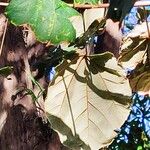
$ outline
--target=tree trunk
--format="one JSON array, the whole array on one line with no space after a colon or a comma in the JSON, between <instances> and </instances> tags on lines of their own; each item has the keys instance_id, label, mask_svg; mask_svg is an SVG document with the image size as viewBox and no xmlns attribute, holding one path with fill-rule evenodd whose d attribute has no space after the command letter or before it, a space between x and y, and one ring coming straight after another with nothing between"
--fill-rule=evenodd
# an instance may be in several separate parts
<instances>
[{"instance_id":1,"label":"tree trunk","mask_svg":"<svg viewBox=\"0 0 150 150\"><path fill-rule=\"evenodd\" d=\"M44 109L42 105L44 96L40 96L40 101L38 106L41 109L37 109L37 107L33 101L31 96L26 94L25 93L24 89L29 89L36 93L39 92L37 88L31 81L28 74L32 73L41 84L42 87L45 88L48 86L48 83L43 72L40 72L39 66L35 66L34 64L39 61L42 56L46 55L47 51L45 45L37 42L32 46L26 48L21 27L16 27L9 23L7 30L4 43L2 52L0 58L0 67L9 66L13 66L13 72L9 76L5 77L1 75L0 78L0 99L1 97L0 104L0 149L3 150L56 150L67 149L60 143L59 137L57 133L51 129L50 124L45 118ZM2 35L0 38L2 39ZM18 92L16 91L21 90Z\"/></svg>"}]
</instances>

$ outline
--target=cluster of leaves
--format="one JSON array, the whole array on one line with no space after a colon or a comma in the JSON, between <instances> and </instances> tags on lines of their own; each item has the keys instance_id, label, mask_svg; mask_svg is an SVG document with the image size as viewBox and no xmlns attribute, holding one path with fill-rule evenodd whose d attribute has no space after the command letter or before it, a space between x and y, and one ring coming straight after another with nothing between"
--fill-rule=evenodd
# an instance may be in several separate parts
<instances>
[{"instance_id":1,"label":"cluster of leaves","mask_svg":"<svg viewBox=\"0 0 150 150\"><path fill-rule=\"evenodd\" d=\"M29 24L34 32L38 40L43 42L50 41L55 44L57 44L63 41L67 41L71 42L75 40L76 36L75 35L75 30L70 20L71 17L79 15L79 13L74 9L70 7L64 2L60 0L43 0L39 1L35 0L11 0L11 1L5 12L6 15L13 24L18 25ZM119 14L119 20L121 20L124 18L125 14L129 12L135 1L131 2L130 0L126 1L121 1L121 3L120 4L120 0L116 1L111 0L113 1L110 1L110 7L108 11L108 16L109 18L118 19L118 16L116 16L116 13ZM102 1L96 0L75 0L74 3L78 3L83 4L87 3L90 4L97 4L98 2L102 3ZM113 12L115 8L117 8L117 12Z\"/></svg>"},{"instance_id":2,"label":"cluster of leaves","mask_svg":"<svg viewBox=\"0 0 150 150\"><path fill-rule=\"evenodd\" d=\"M148 34L148 26L146 26L146 23L141 23L143 24L139 25L125 38L124 43L122 46L122 51L119 60L120 64L128 71L128 78L130 82L130 85L132 89L135 93L134 93L132 98L133 102L130 114L118 133L118 135L113 142L108 148L114 150L119 149L117 150L124 149L122 150L131 149L135 149L139 150L150 149L149 140L150 142L150 132L149 134L150 128L149 119L150 113L149 108L150 104L149 89L150 89L149 82L150 79L149 72L150 65L149 60L150 59L149 54L150 47L149 46L150 44ZM136 92L139 91L141 92Z\"/></svg>"},{"instance_id":3,"label":"cluster of leaves","mask_svg":"<svg viewBox=\"0 0 150 150\"><path fill-rule=\"evenodd\" d=\"M131 90L127 79L126 79L122 70L118 65L116 60L110 52L97 55L88 55L82 51L65 55L63 50L57 46L56 50L54 49L47 58L43 58L41 62L43 62L51 68L56 65L56 74L50 84L47 97L45 103L45 108L48 114L48 116L53 128L58 131L64 144L73 149L98 149L103 146L108 144L111 139L116 135L114 130L120 127L129 113L128 107L130 103ZM100 21L95 21L83 35L75 40L75 30L69 18L80 14L77 11L70 7L64 2L60 0L43 0L39 1L35 0L12 0L6 10L6 14L13 24L17 25L28 24L30 25L39 41L45 42L49 41L55 44L61 43L63 41L67 41L72 42L72 45L78 47L83 48L97 32L102 33L105 26L106 20L105 18ZM135 112L139 111L137 108L139 104L140 98L134 105L136 109L132 109L128 119L122 127L119 135L110 146L112 149L117 146L122 149L129 145L125 143L129 140L132 146L140 148L143 144L148 145L145 139L141 140L142 134L141 130L137 132L135 126L141 125L137 120L137 114L135 117ZM127 39L126 41L120 58L120 63L127 60L127 64L140 50L147 51L147 46L148 40L136 38ZM116 1L110 0L110 6L107 17L113 19L122 21L125 15L132 7L135 1L127 0L122 1L118 0ZM142 88L137 88L137 83L141 77L141 71L138 79L134 78L136 70L131 76L130 74L131 88L136 87L135 91ZM98 0L88 0L84 1L81 0L74 3L89 3L96 4ZM31 90L26 90L28 94L33 95L33 99L37 100L38 99ZM148 104L144 96L144 100L141 105L143 110L143 105ZM146 139L148 134L146 126L142 124L145 129L145 133ZM40 88L37 82L32 77L32 81ZM146 85L141 84L145 78L144 78L138 87L142 86L147 87ZM143 58L141 58L141 62L145 65ZM118 144L118 139L120 140Z\"/></svg>"}]
</instances>

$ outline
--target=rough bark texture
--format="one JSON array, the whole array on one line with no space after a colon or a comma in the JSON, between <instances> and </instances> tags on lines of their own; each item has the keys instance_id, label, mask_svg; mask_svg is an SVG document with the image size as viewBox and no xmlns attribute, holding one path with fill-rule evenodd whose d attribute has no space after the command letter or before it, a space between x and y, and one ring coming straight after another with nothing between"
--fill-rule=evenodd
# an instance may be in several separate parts
<instances>
[{"instance_id":1,"label":"rough bark texture","mask_svg":"<svg viewBox=\"0 0 150 150\"><path fill-rule=\"evenodd\" d=\"M43 123L42 118L39 118L37 114L33 111L27 111L23 106L19 104L20 105L12 106L12 107L8 109L8 113L7 117L6 122L2 130L1 134L0 149L3 150L57 150L61 149L61 144L59 140L59 138L56 132L55 132L48 126L49 124Z\"/></svg>"},{"instance_id":2,"label":"rough bark texture","mask_svg":"<svg viewBox=\"0 0 150 150\"><path fill-rule=\"evenodd\" d=\"M0 136L0 149L3 150L54 150L67 149L60 142L58 134L50 128L50 124L44 120L43 122L44 114L42 111L37 111L35 104L34 104L30 95L26 95L23 91L17 94L15 94L18 89L23 89L28 88L32 90L37 94L38 90L36 86L34 86L29 77L30 70L45 89L48 85L43 71L41 74L39 67L34 65L39 61L42 56L46 55L47 50L43 44L36 43L31 47L26 48L24 43L23 36L21 27L16 27L10 24L7 29L5 40L2 53L0 57L0 67L9 66L13 66L13 73L6 77L0 75ZM40 98L41 109L43 109L42 103L43 101L43 97Z\"/></svg>"}]
</instances>

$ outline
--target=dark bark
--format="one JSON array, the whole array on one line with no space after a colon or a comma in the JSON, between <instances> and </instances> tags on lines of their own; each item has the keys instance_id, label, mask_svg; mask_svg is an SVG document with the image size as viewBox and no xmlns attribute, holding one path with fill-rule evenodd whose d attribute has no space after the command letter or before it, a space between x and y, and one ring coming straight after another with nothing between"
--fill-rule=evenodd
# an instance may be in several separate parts
<instances>
[{"instance_id":1,"label":"dark bark","mask_svg":"<svg viewBox=\"0 0 150 150\"><path fill-rule=\"evenodd\" d=\"M3 150L50 150L60 149L60 142L57 134L50 128L48 123L43 124L42 118L38 117L38 115L33 111L27 111L20 103L19 105L13 106L8 109L8 114L6 120L6 122L2 130L1 134L0 149ZM52 142L54 134L55 134L55 140L57 141L56 145L50 147L49 145L54 143L52 143Z\"/></svg>"},{"instance_id":2,"label":"dark bark","mask_svg":"<svg viewBox=\"0 0 150 150\"><path fill-rule=\"evenodd\" d=\"M18 89L22 89L29 88L34 91L36 88L28 77L27 71L28 72L30 71L36 75L41 72L35 67L31 67L44 55L45 57L47 50L43 44L37 43L33 46L27 49L24 42L21 27L16 27L12 25L8 25L4 44L2 53L0 57L0 67L9 66L13 66L13 70L12 74L7 77L0 76L0 121L2 126L0 128L0 149L3 150L55 150L66 149L60 142L58 134L50 128L50 124L46 121L44 123L44 113L38 112L36 107L32 100L31 96L27 95L24 95L24 92L20 92L19 94L15 94ZM48 85L45 79L44 73L37 79L45 89ZM42 105L40 109L43 109Z\"/></svg>"}]
</instances>

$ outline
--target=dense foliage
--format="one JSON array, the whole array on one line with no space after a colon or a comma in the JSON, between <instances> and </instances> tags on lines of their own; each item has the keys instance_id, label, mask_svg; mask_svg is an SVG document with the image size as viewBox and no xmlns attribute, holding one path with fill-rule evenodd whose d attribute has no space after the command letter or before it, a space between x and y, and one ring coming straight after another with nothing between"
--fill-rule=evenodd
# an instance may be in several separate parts
<instances>
[{"instance_id":1,"label":"dense foliage","mask_svg":"<svg viewBox=\"0 0 150 150\"><path fill-rule=\"evenodd\" d=\"M6 10L6 15L11 22L15 25L21 25L28 24L34 32L38 41L39 41L49 44L48 42L54 44L53 49L49 49L49 53L44 57L41 60L42 67L46 68L46 72L49 79L50 83L45 101L45 110L47 114L47 117L51 124L53 129L58 131L62 142L70 148L75 149L91 149L95 150L107 145L108 149L117 150L138 149L136 150L149 149L150 147L149 139L150 135L150 117L149 115L150 99L148 95L138 93L138 91L148 92L150 87L149 82L150 75L149 68L149 48L150 48L148 35L141 37L141 33L137 33L136 30L123 39L123 43L121 47L121 53L118 62L111 52L107 52L100 54L94 54L90 55L91 50L88 46L95 41L95 37L104 33L105 31L106 23L108 18L121 22L133 6L135 1L125 0L110 1L110 5L107 16L105 17L94 21L84 33L78 37L76 37L75 30L71 20L73 16L81 15L74 9L70 7L64 2L60 0L12 0ZM26 89L26 94L31 95L34 103L38 103L39 94L37 97L30 89ZM0 73L5 76L9 75L12 70L11 66L0 70ZM86 3L95 4L99 1L93 0L77 0L73 3ZM40 90L40 95L44 91L31 74L30 79ZM66 41L71 43L64 50L62 43ZM129 108L131 103L131 96L132 94L132 99L131 112ZM143 31L147 33L148 27ZM131 23L130 20L127 24ZM117 132L117 137L115 132Z\"/></svg>"}]
</instances>

